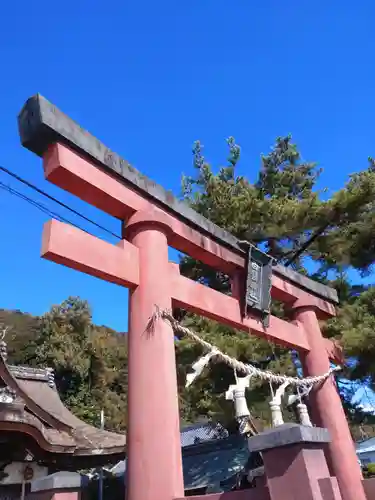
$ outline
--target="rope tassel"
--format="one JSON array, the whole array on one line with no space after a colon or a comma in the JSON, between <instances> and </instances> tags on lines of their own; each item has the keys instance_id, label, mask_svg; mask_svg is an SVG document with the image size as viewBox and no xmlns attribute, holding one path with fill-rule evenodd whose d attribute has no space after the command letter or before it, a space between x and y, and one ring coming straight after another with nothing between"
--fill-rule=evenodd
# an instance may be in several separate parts
<instances>
[{"instance_id":1,"label":"rope tassel","mask_svg":"<svg viewBox=\"0 0 375 500\"><path fill-rule=\"evenodd\" d=\"M204 369L209 363L212 357L216 355L216 353L215 349L212 349L211 351L197 360L192 366L192 368L193 372L186 374L186 382L185 387L189 387L200 374L201 374Z\"/></svg>"},{"instance_id":2,"label":"rope tassel","mask_svg":"<svg viewBox=\"0 0 375 500\"><path fill-rule=\"evenodd\" d=\"M230 400L234 401L235 407L235 415L237 419L242 417L246 417L251 416L247 404L245 394L246 388L248 388L250 380L252 375L248 374L247 376L238 378L235 373L236 380L236 384L230 385L228 389L225 394L226 400Z\"/></svg>"},{"instance_id":3,"label":"rope tassel","mask_svg":"<svg viewBox=\"0 0 375 500\"><path fill-rule=\"evenodd\" d=\"M272 384L270 384L272 395L273 396L270 402L271 415L272 419L272 427L276 427L284 424L284 422L281 408L282 398L284 396L286 388L290 385L288 381L286 381L278 387L274 395L273 392Z\"/></svg>"},{"instance_id":4,"label":"rope tassel","mask_svg":"<svg viewBox=\"0 0 375 500\"><path fill-rule=\"evenodd\" d=\"M306 404L303 403L303 398L308 396L313 386L309 386L311 387L305 388L301 393L297 387L297 391L299 393L288 396L287 402L287 406L295 408L299 422L302 425L311 427L312 425Z\"/></svg>"},{"instance_id":5,"label":"rope tassel","mask_svg":"<svg viewBox=\"0 0 375 500\"><path fill-rule=\"evenodd\" d=\"M301 425L306 426L312 427L312 425L308 411L307 406L303 403L299 403L297 406L297 411L299 419Z\"/></svg>"},{"instance_id":6,"label":"rope tassel","mask_svg":"<svg viewBox=\"0 0 375 500\"><path fill-rule=\"evenodd\" d=\"M243 435L255 435L257 432L253 425L247 403L246 398L246 390L249 386L252 375L249 374L244 377L238 377L236 372L234 369L235 384L229 386L229 387L225 394L226 400L230 400L234 402L235 410L235 416L238 426L239 433Z\"/></svg>"}]
</instances>

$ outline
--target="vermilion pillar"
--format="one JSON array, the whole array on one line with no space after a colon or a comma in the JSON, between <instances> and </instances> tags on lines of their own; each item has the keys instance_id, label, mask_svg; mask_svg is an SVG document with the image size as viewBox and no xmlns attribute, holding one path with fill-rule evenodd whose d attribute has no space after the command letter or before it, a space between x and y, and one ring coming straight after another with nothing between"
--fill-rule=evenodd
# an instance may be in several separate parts
<instances>
[{"instance_id":1,"label":"vermilion pillar","mask_svg":"<svg viewBox=\"0 0 375 500\"><path fill-rule=\"evenodd\" d=\"M127 500L170 500L184 496L179 421L179 414L174 342L174 334L170 326L162 320L156 322L153 329L146 329L156 306L162 309L171 309L171 297L167 234L169 229L162 216L153 213L147 214L139 212L130 219L126 227L126 237L139 250L139 286L130 295L128 354L128 420L127 443Z\"/></svg>"},{"instance_id":2,"label":"vermilion pillar","mask_svg":"<svg viewBox=\"0 0 375 500\"><path fill-rule=\"evenodd\" d=\"M328 446L328 454L327 459L332 475L336 476L339 484L343 500L366 500L362 482L362 475L356 456L355 449L341 401L334 379L330 377L324 383L317 386L313 389L310 396L312 416L314 424L328 429L331 437L331 442ZM305 377L320 375L328 371L330 367L329 359L325 347L324 341L314 307L305 306L294 308L294 318L305 331L310 347L310 351L300 355Z\"/></svg>"}]
</instances>

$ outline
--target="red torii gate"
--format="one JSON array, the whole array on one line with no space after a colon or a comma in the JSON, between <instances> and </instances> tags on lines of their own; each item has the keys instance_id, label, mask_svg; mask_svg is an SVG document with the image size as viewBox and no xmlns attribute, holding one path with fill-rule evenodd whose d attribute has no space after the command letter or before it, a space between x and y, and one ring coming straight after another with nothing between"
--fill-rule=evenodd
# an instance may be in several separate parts
<instances>
[{"instance_id":1,"label":"red torii gate","mask_svg":"<svg viewBox=\"0 0 375 500\"><path fill-rule=\"evenodd\" d=\"M145 334L147 323L157 307L164 309L180 307L226 324L235 328L267 338L277 344L298 350L306 376L321 375L329 370L329 359L341 363L342 352L336 344L322 337L318 321L335 315L336 291L281 266L273 267L271 296L286 303L293 316L293 323L271 316L267 329L255 315L243 317L238 285L245 275L246 254L236 238L207 220L159 186L142 175L40 95L36 95L27 101L18 117L22 145L42 157L46 179L111 215L123 221L123 239L118 245L113 245L73 227L53 220L44 225L42 257L130 289L129 314L129 367L127 456L128 500L171 500L184 496L174 344L174 335L169 324L159 320L152 334ZM329 378L318 390L312 391L313 420L316 425L327 428L331 435L328 458L332 474L337 477L344 500L365 500L361 473L339 395L333 379ZM168 261L168 245L229 275L233 285L233 297L228 296L181 276L177 265Z\"/></svg>"}]
</instances>

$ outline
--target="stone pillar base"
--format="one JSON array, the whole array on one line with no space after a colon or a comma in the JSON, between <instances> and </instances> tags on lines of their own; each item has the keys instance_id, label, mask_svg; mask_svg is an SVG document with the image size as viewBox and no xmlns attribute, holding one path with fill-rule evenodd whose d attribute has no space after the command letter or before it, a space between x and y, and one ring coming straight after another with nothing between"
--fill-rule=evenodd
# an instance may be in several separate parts
<instances>
[{"instance_id":1,"label":"stone pillar base","mask_svg":"<svg viewBox=\"0 0 375 500\"><path fill-rule=\"evenodd\" d=\"M336 478L330 476L324 452L324 446L331 440L327 429L302 426L297 424L286 424L271 429L248 440L250 452L261 452L264 462L266 478L271 500L289 500L293 498L307 500L341 500Z\"/></svg>"},{"instance_id":2,"label":"stone pillar base","mask_svg":"<svg viewBox=\"0 0 375 500\"><path fill-rule=\"evenodd\" d=\"M79 473L63 472L58 472L37 480L36 480L31 483L31 492L30 499L34 500L80 500L82 487L82 477Z\"/></svg>"}]
</instances>

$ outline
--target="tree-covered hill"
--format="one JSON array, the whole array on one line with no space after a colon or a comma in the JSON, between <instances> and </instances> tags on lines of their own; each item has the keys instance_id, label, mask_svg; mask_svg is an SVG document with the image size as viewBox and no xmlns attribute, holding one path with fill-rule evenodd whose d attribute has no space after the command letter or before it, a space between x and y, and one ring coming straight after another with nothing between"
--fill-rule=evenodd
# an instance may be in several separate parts
<instances>
[{"instance_id":1,"label":"tree-covered hill","mask_svg":"<svg viewBox=\"0 0 375 500\"><path fill-rule=\"evenodd\" d=\"M17 311L0 310L0 325L9 326L5 339L8 347L8 359L9 363L52 367L55 372L55 380L62 399L75 414L86 421L98 424L100 411L104 409L107 429L122 430L126 429L127 375L127 346L126 335L114 331L106 327L94 325L88 303L78 298L69 298L61 304L52 307L50 311L41 317L36 317Z\"/></svg>"}]
</instances>

